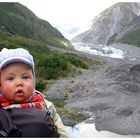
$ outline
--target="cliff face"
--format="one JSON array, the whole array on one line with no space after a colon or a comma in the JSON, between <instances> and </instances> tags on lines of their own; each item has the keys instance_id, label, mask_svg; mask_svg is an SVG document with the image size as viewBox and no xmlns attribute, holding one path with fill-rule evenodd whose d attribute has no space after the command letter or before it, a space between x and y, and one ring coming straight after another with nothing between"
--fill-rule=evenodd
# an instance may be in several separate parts
<instances>
[{"instance_id":1,"label":"cliff face","mask_svg":"<svg viewBox=\"0 0 140 140\"><path fill-rule=\"evenodd\" d=\"M139 15L140 11L140 3L132 2L121 2L123 3L118 3L107 9L101 13L92 21L92 25L89 30L81 34L80 34L74 38L73 39L72 41L80 43L93 44L98 44L107 45L111 42L115 40L116 42L116 37L118 38L126 33L124 32L129 30L131 24L131 27L133 22L134 24L134 20L136 20Z\"/></svg>"}]
</instances>

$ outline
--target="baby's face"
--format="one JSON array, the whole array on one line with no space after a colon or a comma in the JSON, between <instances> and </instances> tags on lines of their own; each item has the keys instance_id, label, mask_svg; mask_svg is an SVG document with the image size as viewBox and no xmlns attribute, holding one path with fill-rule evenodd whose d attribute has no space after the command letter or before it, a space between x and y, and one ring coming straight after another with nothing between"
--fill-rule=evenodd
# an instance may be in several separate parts
<instances>
[{"instance_id":1,"label":"baby's face","mask_svg":"<svg viewBox=\"0 0 140 140\"><path fill-rule=\"evenodd\" d=\"M18 62L15 62L7 65L1 70L0 83L1 90L4 97L12 102L23 103L27 101L33 94L33 90L35 85L34 84L34 79L32 71L32 69L26 64Z\"/></svg>"}]
</instances>

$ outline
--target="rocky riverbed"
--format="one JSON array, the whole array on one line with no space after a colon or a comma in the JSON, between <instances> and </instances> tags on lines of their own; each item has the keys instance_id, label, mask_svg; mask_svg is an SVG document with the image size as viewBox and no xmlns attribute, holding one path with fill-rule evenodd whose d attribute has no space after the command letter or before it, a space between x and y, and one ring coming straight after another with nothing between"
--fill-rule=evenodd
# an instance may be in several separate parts
<instances>
[{"instance_id":1,"label":"rocky riverbed","mask_svg":"<svg viewBox=\"0 0 140 140\"><path fill-rule=\"evenodd\" d=\"M84 55L94 59L100 60L103 63L100 65L95 65L91 66L88 70L81 70L81 74L73 78L69 78L62 80L57 80L54 84L50 85L49 89L46 95L53 98L64 98L64 96L67 96L66 107L81 112L88 117L92 117L95 124L97 130L100 131L104 130L123 135L140 135L140 63L139 59L133 60L123 59L116 59L98 56L83 54Z\"/></svg>"}]
</instances>

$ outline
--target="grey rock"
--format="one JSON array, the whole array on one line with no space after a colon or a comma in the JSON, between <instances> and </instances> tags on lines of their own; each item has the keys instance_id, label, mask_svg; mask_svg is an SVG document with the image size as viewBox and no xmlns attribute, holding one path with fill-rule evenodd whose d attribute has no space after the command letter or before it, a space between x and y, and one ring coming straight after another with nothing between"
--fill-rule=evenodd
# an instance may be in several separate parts
<instances>
[{"instance_id":1,"label":"grey rock","mask_svg":"<svg viewBox=\"0 0 140 140\"><path fill-rule=\"evenodd\" d=\"M89 57L99 59L103 61L102 65L95 65L91 66L89 70L85 70L79 75L74 78L67 79L56 81L50 88L47 94L53 97L57 97L62 98L65 92L67 93L66 107L76 111L82 113L86 116L94 118L95 125L98 131L104 131L104 130L124 135L140 135L140 63L139 59L134 61L126 59L123 60L119 59L115 59L98 56L89 55Z\"/></svg>"},{"instance_id":2,"label":"grey rock","mask_svg":"<svg viewBox=\"0 0 140 140\"><path fill-rule=\"evenodd\" d=\"M93 19L91 26L88 30L78 35L71 40L74 42L79 43L83 43L91 45L99 44L106 45L111 44L109 43L115 40L116 40L122 36L132 28L135 27L132 25L136 23L133 21L136 20L138 16L139 18L140 8L140 3L138 2L120 2L110 7L102 12L97 16Z\"/></svg>"}]
</instances>

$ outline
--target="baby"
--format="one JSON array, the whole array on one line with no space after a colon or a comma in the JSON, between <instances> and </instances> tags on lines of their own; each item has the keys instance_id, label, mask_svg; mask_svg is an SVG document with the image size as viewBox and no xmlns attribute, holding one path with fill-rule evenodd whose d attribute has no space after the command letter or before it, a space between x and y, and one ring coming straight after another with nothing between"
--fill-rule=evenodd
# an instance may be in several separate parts
<instances>
[{"instance_id":1,"label":"baby","mask_svg":"<svg viewBox=\"0 0 140 140\"><path fill-rule=\"evenodd\" d=\"M57 113L55 108L52 102L47 101L49 100L44 99L42 95L39 91L35 90L35 76L34 63L32 55L26 50L22 48L12 49L8 49L4 48L0 53L0 92L1 90L0 102L1 106L6 110L11 109L22 109L35 108L41 111L45 112L49 112L52 122L56 127L60 137L68 137L68 135L62 122L60 117ZM39 113L35 114L38 115L38 114Z\"/></svg>"}]
</instances>

